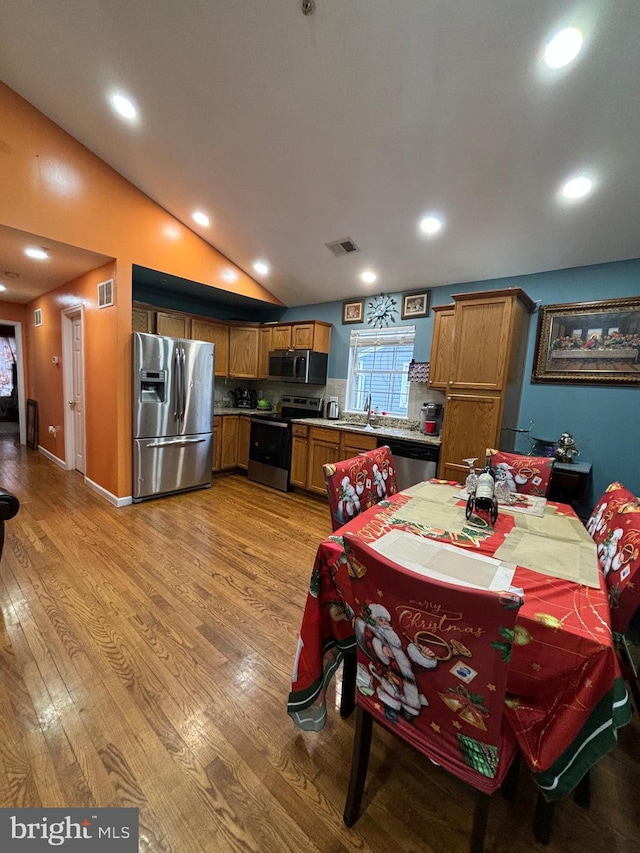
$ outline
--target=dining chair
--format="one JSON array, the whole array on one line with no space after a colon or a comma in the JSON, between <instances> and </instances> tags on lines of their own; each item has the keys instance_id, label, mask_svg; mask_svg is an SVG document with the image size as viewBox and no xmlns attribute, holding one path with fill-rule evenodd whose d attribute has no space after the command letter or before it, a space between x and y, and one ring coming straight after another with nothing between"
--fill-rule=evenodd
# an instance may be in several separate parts
<instances>
[{"instance_id":1,"label":"dining chair","mask_svg":"<svg viewBox=\"0 0 640 853\"><path fill-rule=\"evenodd\" d=\"M640 608L640 500L621 483L616 481L609 485L595 506L587 523L587 529L597 546L598 559L606 581L611 617L611 625L624 674L630 686L637 712L640 713L640 681L637 668L630 653L625 635L634 616Z\"/></svg>"},{"instance_id":2,"label":"dining chair","mask_svg":"<svg viewBox=\"0 0 640 853\"><path fill-rule=\"evenodd\" d=\"M483 852L490 795L512 777L517 744L503 714L511 649L517 613L523 599L511 592L495 592L444 583L403 567L379 554L355 535L346 532L344 541L356 613L354 626L357 643L356 716L351 771L343 819L348 828L354 825L360 814L367 773L374 721L425 755L431 761L474 788L476 795L470 853ZM396 757L389 751L383 775L393 772Z\"/></svg>"},{"instance_id":3,"label":"dining chair","mask_svg":"<svg viewBox=\"0 0 640 853\"><path fill-rule=\"evenodd\" d=\"M554 461L553 457L526 456L488 448L486 454L491 460L493 468L503 468L511 491L524 494L547 497L549 490Z\"/></svg>"},{"instance_id":4,"label":"dining chair","mask_svg":"<svg viewBox=\"0 0 640 853\"><path fill-rule=\"evenodd\" d=\"M398 491L393 455L387 445L364 452L352 458L335 463L323 464L323 470L331 515L332 527L334 531L365 510Z\"/></svg>"},{"instance_id":5,"label":"dining chair","mask_svg":"<svg viewBox=\"0 0 640 853\"><path fill-rule=\"evenodd\" d=\"M587 530L596 544L599 564L604 575L607 589L615 645L622 673L629 686L638 713L640 713L640 680L637 667L631 654L625 635L631 621L640 608L640 500L620 482L613 482L607 488L594 507L586 525ZM545 802L542 796L538 795L534 825L535 838L542 844L549 844L555 809L555 804ZM586 774L581 783L576 789L574 799L585 808L590 805L590 774Z\"/></svg>"}]
</instances>

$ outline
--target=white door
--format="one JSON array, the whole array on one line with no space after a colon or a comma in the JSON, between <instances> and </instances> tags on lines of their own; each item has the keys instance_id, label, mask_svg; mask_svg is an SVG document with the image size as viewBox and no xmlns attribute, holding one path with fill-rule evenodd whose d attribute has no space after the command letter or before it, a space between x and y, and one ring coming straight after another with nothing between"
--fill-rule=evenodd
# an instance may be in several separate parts
<instances>
[{"instance_id":1,"label":"white door","mask_svg":"<svg viewBox=\"0 0 640 853\"><path fill-rule=\"evenodd\" d=\"M74 467L81 473L85 473L85 456L84 437L85 433L84 414L84 383L83 360L82 327L82 319L80 314L71 317L72 368L72 395L69 403L73 412L73 425L75 453Z\"/></svg>"}]
</instances>

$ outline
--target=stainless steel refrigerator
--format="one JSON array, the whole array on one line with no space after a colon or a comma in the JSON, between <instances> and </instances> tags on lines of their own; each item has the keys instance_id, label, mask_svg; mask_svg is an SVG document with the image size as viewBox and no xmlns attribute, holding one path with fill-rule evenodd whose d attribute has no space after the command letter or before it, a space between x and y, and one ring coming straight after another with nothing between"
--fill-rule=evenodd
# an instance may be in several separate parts
<instances>
[{"instance_id":1,"label":"stainless steel refrigerator","mask_svg":"<svg viewBox=\"0 0 640 853\"><path fill-rule=\"evenodd\" d=\"M133 502L149 498L211 485L213 425L214 344L135 332L133 338Z\"/></svg>"}]
</instances>

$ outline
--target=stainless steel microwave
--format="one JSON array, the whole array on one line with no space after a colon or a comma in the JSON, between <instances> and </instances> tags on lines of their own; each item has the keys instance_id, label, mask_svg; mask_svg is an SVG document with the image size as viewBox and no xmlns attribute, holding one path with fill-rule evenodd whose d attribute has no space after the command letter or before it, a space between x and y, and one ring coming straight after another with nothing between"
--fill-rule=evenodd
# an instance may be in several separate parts
<instances>
[{"instance_id":1,"label":"stainless steel microwave","mask_svg":"<svg viewBox=\"0 0 640 853\"><path fill-rule=\"evenodd\" d=\"M322 385L326 384L328 357L326 353L320 353L309 350L277 350L269 352L269 362L268 379L287 382Z\"/></svg>"}]
</instances>

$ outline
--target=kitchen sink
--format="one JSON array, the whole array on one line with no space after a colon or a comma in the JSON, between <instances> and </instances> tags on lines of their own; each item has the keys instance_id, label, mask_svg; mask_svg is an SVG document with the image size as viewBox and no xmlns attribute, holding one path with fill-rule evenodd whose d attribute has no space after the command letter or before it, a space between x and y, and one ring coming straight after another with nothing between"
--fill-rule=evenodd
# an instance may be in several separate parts
<instances>
[{"instance_id":1,"label":"kitchen sink","mask_svg":"<svg viewBox=\"0 0 640 853\"><path fill-rule=\"evenodd\" d=\"M381 428L377 425L372 424L368 427L361 423L352 422L346 421L341 421L339 425L347 427L350 429L368 431L371 429L374 430Z\"/></svg>"}]
</instances>

